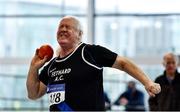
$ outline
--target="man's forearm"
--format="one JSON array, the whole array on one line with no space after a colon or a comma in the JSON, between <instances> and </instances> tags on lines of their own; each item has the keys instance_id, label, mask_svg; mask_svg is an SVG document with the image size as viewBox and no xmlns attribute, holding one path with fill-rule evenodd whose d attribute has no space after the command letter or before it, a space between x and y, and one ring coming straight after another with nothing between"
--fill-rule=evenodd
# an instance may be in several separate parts
<instances>
[{"instance_id":1,"label":"man's forearm","mask_svg":"<svg viewBox=\"0 0 180 112\"><path fill-rule=\"evenodd\" d=\"M124 68L124 71L131 75L133 77L140 81L143 85L146 85L150 80L148 76L139 68L133 63L129 61L127 61Z\"/></svg>"},{"instance_id":2,"label":"man's forearm","mask_svg":"<svg viewBox=\"0 0 180 112\"><path fill-rule=\"evenodd\" d=\"M126 58L122 57L118 56L120 57L117 57L115 64L114 63L113 67L121 70L126 72L133 77L138 80L144 85L146 85L150 80L143 72L140 68L139 68L132 62Z\"/></svg>"},{"instance_id":3,"label":"man's forearm","mask_svg":"<svg viewBox=\"0 0 180 112\"><path fill-rule=\"evenodd\" d=\"M38 78L38 69L31 67L30 68L28 74L26 85L27 85L28 98L33 99L37 99L38 97L40 82Z\"/></svg>"}]
</instances>

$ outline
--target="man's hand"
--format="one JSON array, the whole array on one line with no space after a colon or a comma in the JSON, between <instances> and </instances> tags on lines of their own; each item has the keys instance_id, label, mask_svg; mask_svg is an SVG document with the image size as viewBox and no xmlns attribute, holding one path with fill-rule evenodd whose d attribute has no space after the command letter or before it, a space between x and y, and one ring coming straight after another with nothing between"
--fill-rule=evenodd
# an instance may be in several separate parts
<instances>
[{"instance_id":1,"label":"man's hand","mask_svg":"<svg viewBox=\"0 0 180 112\"><path fill-rule=\"evenodd\" d=\"M150 96L153 97L155 97L155 95L161 92L161 88L159 84L157 83L151 82L147 84L146 83L145 88Z\"/></svg>"},{"instance_id":2,"label":"man's hand","mask_svg":"<svg viewBox=\"0 0 180 112\"><path fill-rule=\"evenodd\" d=\"M124 106L128 104L128 100L124 97L123 96L120 100L120 105L124 105Z\"/></svg>"},{"instance_id":3,"label":"man's hand","mask_svg":"<svg viewBox=\"0 0 180 112\"><path fill-rule=\"evenodd\" d=\"M31 66L33 66L38 69L42 67L46 62L47 60L47 56L45 56L42 60L38 55L39 49L36 49L36 52L34 56L31 61Z\"/></svg>"}]
</instances>

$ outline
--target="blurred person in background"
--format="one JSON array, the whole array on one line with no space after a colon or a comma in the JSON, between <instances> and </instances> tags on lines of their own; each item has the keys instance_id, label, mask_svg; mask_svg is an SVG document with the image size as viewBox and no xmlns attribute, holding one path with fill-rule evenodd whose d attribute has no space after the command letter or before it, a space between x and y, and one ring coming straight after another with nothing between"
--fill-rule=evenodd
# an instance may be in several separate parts
<instances>
[{"instance_id":1,"label":"blurred person in background","mask_svg":"<svg viewBox=\"0 0 180 112\"><path fill-rule=\"evenodd\" d=\"M139 81L143 84L150 96L154 96L159 93L161 89L159 84L155 83L136 65L128 59L117 54L111 51L106 48L99 45L93 45L87 44L82 42L82 37L83 31L81 25L79 21L76 17L70 16L65 16L60 20L57 32L57 41L60 47L59 51L59 55L55 57L49 62L45 64L47 61L47 57L41 59L38 55L38 48L33 58L30 65L26 83L28 95L28 98L35 100L41 97L47 93L49 96L49 101L50 111L88 111L97 110L95 111L105 110L104 94L103 85L103 67L110 67L118 69L126 72Z\"/></svg>"},{"instance_id":2,"label":"blurred person in background","mask_svg":"<svg viewBox=\"0 0 180 112\"><path fill-rule=\"evenodd\" d=\"M125 92L123 92L115 102L114 104L116 105L120 105L125 106L125 110L128 111L145 111L144 100L144 96L143 92L142 92L136 88L136 84L135 81L129 81L127 85L127 88Z\"/></svg>"},{"instance_id":3,"label":"blurred person in background","mask_svg":"<svg viewBox=\"0 0 180 112\"><path fill-rule=\"evenodd\" d=\"M177 69L178 61L178 59L176 55L172 53L168 53L164 55L163 60L163 65L165 69L163 73L155 79L155 82L160 84L161 86L161 93L158 94L154 97L150 97L149 100L149 109L152 111L180 111L180 74Z\"/></svg>"}]
</instances>

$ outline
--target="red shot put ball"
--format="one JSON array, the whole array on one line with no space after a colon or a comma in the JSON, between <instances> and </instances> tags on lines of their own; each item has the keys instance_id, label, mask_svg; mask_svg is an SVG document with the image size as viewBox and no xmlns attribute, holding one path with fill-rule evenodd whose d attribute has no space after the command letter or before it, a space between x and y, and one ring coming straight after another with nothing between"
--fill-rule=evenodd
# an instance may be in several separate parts
<instances>
[{"instance_id":1,"label":"red shot put ball","mask_svg":"<svg viewBox=\"0 0 180 112\"><path fill-rule=\"evenodd\" d=\"M46 44L45 44L40 47L38 52L38 56L42 59L46 56L47 56L47 61L48 61L52 58L54 53L53 49L50 45Z\"/></svg>"}]
</instances>

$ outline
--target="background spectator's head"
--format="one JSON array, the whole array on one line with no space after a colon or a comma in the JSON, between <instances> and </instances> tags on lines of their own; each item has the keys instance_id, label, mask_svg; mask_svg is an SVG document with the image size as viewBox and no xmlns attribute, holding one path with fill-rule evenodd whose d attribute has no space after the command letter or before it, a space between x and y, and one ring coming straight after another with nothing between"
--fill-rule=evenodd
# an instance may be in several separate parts
<instances>
[{"instance_id":1,"label":"background spectator's head","mask_svg":"<svg viewBox=\"0 0 180 112\"><path fill-rule=\"evenodd\" d=\"M172 53L168 53L164 55L163 60L163 66L165 67L166 73L170 75L175 73L175 72L177 68L178 63L178 59L176 55Z\"/></svg>"}]
</instances>

